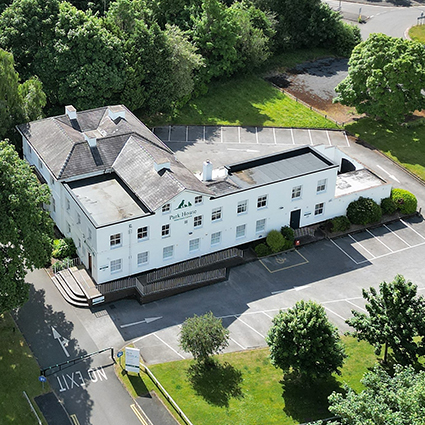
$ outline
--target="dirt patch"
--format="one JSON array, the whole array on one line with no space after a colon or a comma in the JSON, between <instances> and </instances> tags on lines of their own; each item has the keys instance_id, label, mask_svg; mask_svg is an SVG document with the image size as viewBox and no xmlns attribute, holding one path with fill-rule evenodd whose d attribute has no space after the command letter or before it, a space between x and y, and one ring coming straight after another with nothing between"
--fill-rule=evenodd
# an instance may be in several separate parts
<instances>
[{"instance_id":1,"label":"dirt patch","mask_svg":"<svg viewBox=\"0 0 425 425\"><path fill-rule=\"evenodd\" d=\"M264 78L309 105L341 123L350 121L360 116L356 113L354 108L344 106L332 103L333 98L336 96L335 87L348 75L348 59L334 58L325 58L314 61L306 62L295 67L289 70L285 73L275 73Z\"/></svg>"}]
</instances>

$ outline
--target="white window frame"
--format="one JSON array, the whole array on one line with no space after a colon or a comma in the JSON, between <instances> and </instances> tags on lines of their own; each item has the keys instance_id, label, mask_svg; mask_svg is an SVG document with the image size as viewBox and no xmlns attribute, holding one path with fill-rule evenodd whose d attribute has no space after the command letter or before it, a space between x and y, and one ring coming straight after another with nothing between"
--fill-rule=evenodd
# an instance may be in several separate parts
<instances>
[{"instance_id":1,"label":"white window frame","mask_svg":"<svg viewBox=\"0 0 425 425\"><path fill-rule=\"evenodd\" d=\"M112 249L120 247L122 244L122 235L121 233L117 233L117 234L110 235L110 248Z\"/></svg>"},{"instance_id":2,"label":"white window frame","mask_svg":"<svg viewBox=\"0 0 425 425\"><path fill-rule=\"evenodd\" d=\"M194 252L199 251L200 247L200 238L196 238L196 239L189 240L189 252Z\"/></svg>"},{"instance_id":3,"label":"white window frame","mask_svg":"<svg viewBox=\"0 0 425 425\"><path fill-rule=\"evenodd\" d=\"M139 241L148 240L149 238L149 226L142 226L137 229L137 240ZM141 236L141 235L145 235L146 236Z\"/></svg>"},{"instance_id":4,"label":"white window frame","mask_svg":"<svg viewBox=\"0 0 425 425\"><path fill-rule=\"evenodd\" d=\"M66 210L69 211L70 209L70 202L68 198L66 198Z\"/></svg>"},{"instance_id":5,"label":"white window frame","mask_svg":"<svg viewBox=\"0 0 425 425\"><path fill-rule=\"evenodd\" d=\"M324 213L324 203L319 203L315 205L315 216L323 215Z\"/></svg>"},{"instance_id":6,"label":"white window frame","mask_svg":"<svg viewBox=\"0 0 425 425\"><path fill-rule=\"evenodd\" d=\"M237 213L238 215L247 213L248 200L244 200L239 202L238 201L237 208Z\"/></svg>"},{"instance_id":7,"label":"white window frame","mask_svg":"<svg viewBox=\"0 0 425 425\"><path fill-rule=\"evenodd\" d=\"M203 223L203 216L201 215L197 216L195 216L193 220L195 221L193 223L194 227L194 228L198 228L202 227Z\"/></svg>"},{"instance_id":8,"label":"white window frame","mask_svg":"<svg viewBox=\"0 0 425 425\"><path fill-rule=\"evenodd\" d=\"M222 220L222 207L220 207L212 210L211 217L211 221L213 222Z\"/></svg>"},{"instance_id":9,"label":"white window frame","mask_svg":"<svg viewBox=\"0 0 425 425\"><path fill-rule=\"evenodd\" d=\"M301 198L302 194L302 185L298 185L292 188L291 199L293 200L297 200Z\"/></svg>"},{"instance_id":10,"label":"white window frame","mask_svg":"<svg viewBox=\"0 0 425 425\"><path fill-rule=\"evenodd\" d=\"M50 183L53 187L55 184L55 180L53 176L51 174L50 177Z\"/></svg>"},{"instance_id":11,"label":"white window frame","mask_svg":"<svg viewBox=\"0 0 425 425\"><path fill-rule=\"evenodd\" d=\"M81 245L81 240L82 239L78 238L78 247L81 248L82 244Z\"/></svg>"},{"instance_id":12,"label":"white window frame","mask_svg":"<svg viewBox=\"0 0 425 425\"><path fill-rule=\"evenodd\" d=\"M122 271L122 259L116 259L110 261L110 273L113 274L118 273Z\"/></svg>"},{"instance_id":13,"label":"white window frame","mask_svg":"<svg viewBox=\"0 0 425 425\"><path fill-rule=\"evenodd\" d=\"M81 224L81 217L79 213L77 211L77 224Z\"/></svg>"},{"instance_id":14,"label":"white window frame","mask_svg":"<svg viewBox=\"0 0 425 425\"><path fill-rule=\"evenodd\" d=\"M169 203L165 204L164 204L162 208L162 213L164 214L168 214L170 212L171 208L171 204Z\"/></svg>"},{"instance_id":15,"label":"white window frame","mask_svg":"<svg viewBox=\"0 0 425 425\"><path fill-rule=\"evenodd\" d=\"M67 233L70 234L71 234L71 227L69 222L66 222L67 228Z\"/></svg>"},{"instance_id":16,"label":"white window frame","mask_svg":"<svg viewBox=\"0 0 425 425\"><path fill-rule=\"evenodd\" d=\"M211 246L215 246L220 244L221 242L221 231L210 234L212 235L211 236Z\"/></svg>"},{"instance_id":17,"label":"white window frame","mask_svg":"<svg viewBox=\"0 0 425 425\"><path fill-rule=\"evenodd\" d=\"M260 233L265 231L266 223L266 219L261 219L256 221L256 233Z\"/></svg>"},{"instance_id":18,"label":"white window frame","mask_svg":"<svg viewBox=\"0 0 425 425\"><path fill-rule=\"evenodd\" d=\"M322 179L317 182L316 194L317 193L322 193L326 192L327 186L327 179Z\"/></svg>"},{"instance_id":19,"label":"white window frame","mask_svg":"<svg viewBox=\"0 0 425 425\"><path fill-rule=\"evenodd\" d=\"M39 160L38 158L38 163L40 171L42 168L43 170L43 163L40 158Z\"/></svg>"},{"instance_id":20,"label":"white window frame","mask_svg":"<svg viewBox=\"0 0 425 425\"><path fill-rule=\"evenodd\" d=\"M52 195L52 211L55 212L56 212L56 202L54 197Z\"/></svg>"},{"instance_id":21,"label":"white window frame","mask_svg":"<svg viewBox=\"0 0 425 425\"><path fill-rule=\"evenodd\" d=\"M268 195L262 195L257 198L257 209L259 209L266 208L268 203Z\"/></svg>"},{"instance_id":22,"label":"white window frame","mask_svg":"<svg viewBox=\"0 0 425 425\"><path fill-rule=\"evenodd\" d=\"M240 239L245 237L246 235L246 224L243 224L236 227L236 239Z\"/></svg>"},{"instance_id":23,"label":"white window frame","mask_svg":"<svg viewBox=\"0 0 425 425\"><path fill-rule=\"evenodd\" d=\"M174 254L174 245L172 245L163 248L163 261L168 260L172 258L173 258Z\"/></svg>"},{"instance_id":24,"label":"white window frame","mask_svg":"<svg viewBox=\"0 0 425 425\"><path fill-rule=\"evenodd\" d=\"M162 238L165 238L170 237L171 233L170 228L170 224L163 224L161 228L161 234Z\"/></svg>"},{"instance_id":25,"label":"white window frame","mask_svg":"<svg viewBox=\"0 0 425 425\"><path fill-rule=\"evenodd\" d=\"M203 203L203 196L201 195L199 196L195 196L194 203L195 205L199 205Z\"/></svg>"},{"instance_id":26,"label":"white window frame","mask_svg":"<svg viewBox=\"0 0 425 425\"><path fill-rule=\"evenodd\" d=\"M149 263L149 251L145 251L137 254L137 266L139 267L145 265Z\"/></svg>"},{"instance_id":27,"label":"white window frame","mask_svg":"<svg viewBox=\"0 0 425 425\"><path fill-rule=\"evenodd\" d=\"M88 240L91 240L92 238L92 232L90 228L86 229L88 230Z\"/></svg>"}]
</instances>

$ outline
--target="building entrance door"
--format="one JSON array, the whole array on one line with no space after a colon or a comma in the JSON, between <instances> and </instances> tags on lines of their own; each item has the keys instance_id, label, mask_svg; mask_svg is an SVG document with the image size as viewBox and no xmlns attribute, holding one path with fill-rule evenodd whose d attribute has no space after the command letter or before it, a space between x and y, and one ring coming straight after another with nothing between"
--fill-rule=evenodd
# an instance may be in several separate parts
<instances>
[{"instance_id":1,"label":"building entrance door","mask_svg":"<svg viewBox=\"0 0 425 425\"><path fill-rule=\"evenodd\" d=\"M290 220L290 227L293 229L298 229L300 226L300 218L301 210L299 209L297 210L291 211Z\"/></svg>"},{"instance_id":2,"label":"building entrance door","mask_svg":"<svg viewBox=\"0 0 425 425\"><path fill-rule=\"evenodd\" d=\"M92 256L90 252L88 254L88 263L89 273L92 274Z\"/></svg>"}]
</instances>

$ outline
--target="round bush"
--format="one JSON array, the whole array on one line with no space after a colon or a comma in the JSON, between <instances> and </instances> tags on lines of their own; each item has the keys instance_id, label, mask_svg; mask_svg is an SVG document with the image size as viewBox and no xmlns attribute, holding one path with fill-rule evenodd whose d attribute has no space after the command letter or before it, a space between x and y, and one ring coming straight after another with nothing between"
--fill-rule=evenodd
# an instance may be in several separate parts
<instances>
[{"instance_id":1,"label":"round bush","mask_svg":"<svg viewBox=\"0 0 425 425\"><path fill-rule=\"evenodd\" d=\"M389 197L390 198L386 198L382 199L381 204L382 213L386 215L391 215L395 213L397 209L397 204Z\"/></svg>"},{"instance_id":2,"label":"round bush","mask_svg":"<svg viewBox=\"0 0 425 425\"><path fill-rule=\"evenodd\" d=\"M417 199L412 193L408 191L403 189L398 189L396 188L391 190L391 198L396 205L399 211L404 214L412 214L416 212L417 206Z\"/></svg>"},{"instance_id":3,"label":"round bush","mask_svg":"<svg viewBox=\"0 0 425 425\"><path fill-rule=\"evenodd\" d=\"M283 248L285 244L285 240L283 236L279 231L275 230L271 230L268 234L266 240L266 241L268 245L272 251L274 253L282 251Z\"/></svg>"},{"instance_id":4,"label":"round bush","mask_svg":"<svg viewBox=\"0 0 425 425\"><path fill-rule=\"evenodd\" d=\"M380 207L373 199L360 197L359 199L350 203L347 209L347 216L350 222L354 224L367 225L365 224L376 222L380 220L382 216L382 211Z\"/></svg>"},{"instance_id":5,"label":"round bush","mask_svg":"<svg viewBox=\"0 0 425 425\"><path fill-rule=\"evenodd\" d=\"M258 257L262 257L271 254L271 250L265 243L261 243L255 247L255 252Z\"/></svg>"},{"instance_id":6,"label":"round bush","mask_svg":"<svg viewBox=\"0 0 425 425\"><path fill-rule=\"evenodd\" d=\"M342 232L346 231L350 228L351 224L349 219L345 216L336 216L338 217L334 217L331 221L331 229L330 227L331 232Z\"/></svg>"},{"instance_id":7,"label":"round bush","mask_svg":"<svg viewBox=\"0 0 425 425\"><path fill-rule=\"evenodd\" d=\"M283 228L282 226L280 231L283 236L286 240L291 242L293 243L295 239L294 231L291 227L287 226L284 226Z\"/></svg>"}]
</instances>

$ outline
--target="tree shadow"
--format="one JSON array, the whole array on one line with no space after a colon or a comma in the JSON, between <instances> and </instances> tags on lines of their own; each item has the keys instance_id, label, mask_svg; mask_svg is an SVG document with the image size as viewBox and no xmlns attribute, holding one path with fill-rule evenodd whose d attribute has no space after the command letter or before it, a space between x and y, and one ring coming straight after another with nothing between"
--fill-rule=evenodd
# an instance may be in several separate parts
<instances>
[{"instance_id":1,"label":"tree shadow","mask_svg":"<svg viewBox=\"0 0 425 425\"><path fill-rule=\"evenodd\" d=\"M231 398L235 398L239 399L243 398L241 386L243 379L241 371L236 369L228 363L221 364L214 360L207 364L198 362L191 365L188 369L188 379L197 395L201 396L206 401L211 404L221 407L229 407L229 402Z\"/></svg>"},{"instance_id":2,"label":"tree shadow","mask_svg":"<svg viewBox=\"0 0 425 425\"><path fill-rule=\"evenodd\" d=\"M333 376L323 379L317 379L313 380L294 373L290 373L285 375L281 382L283 391L282 396L285 402L284 412L289 416L301 423L317 420L332 416L327 408L329 395L333 392L343 392L341 385Z\"/></svg>"}]
</instances>

